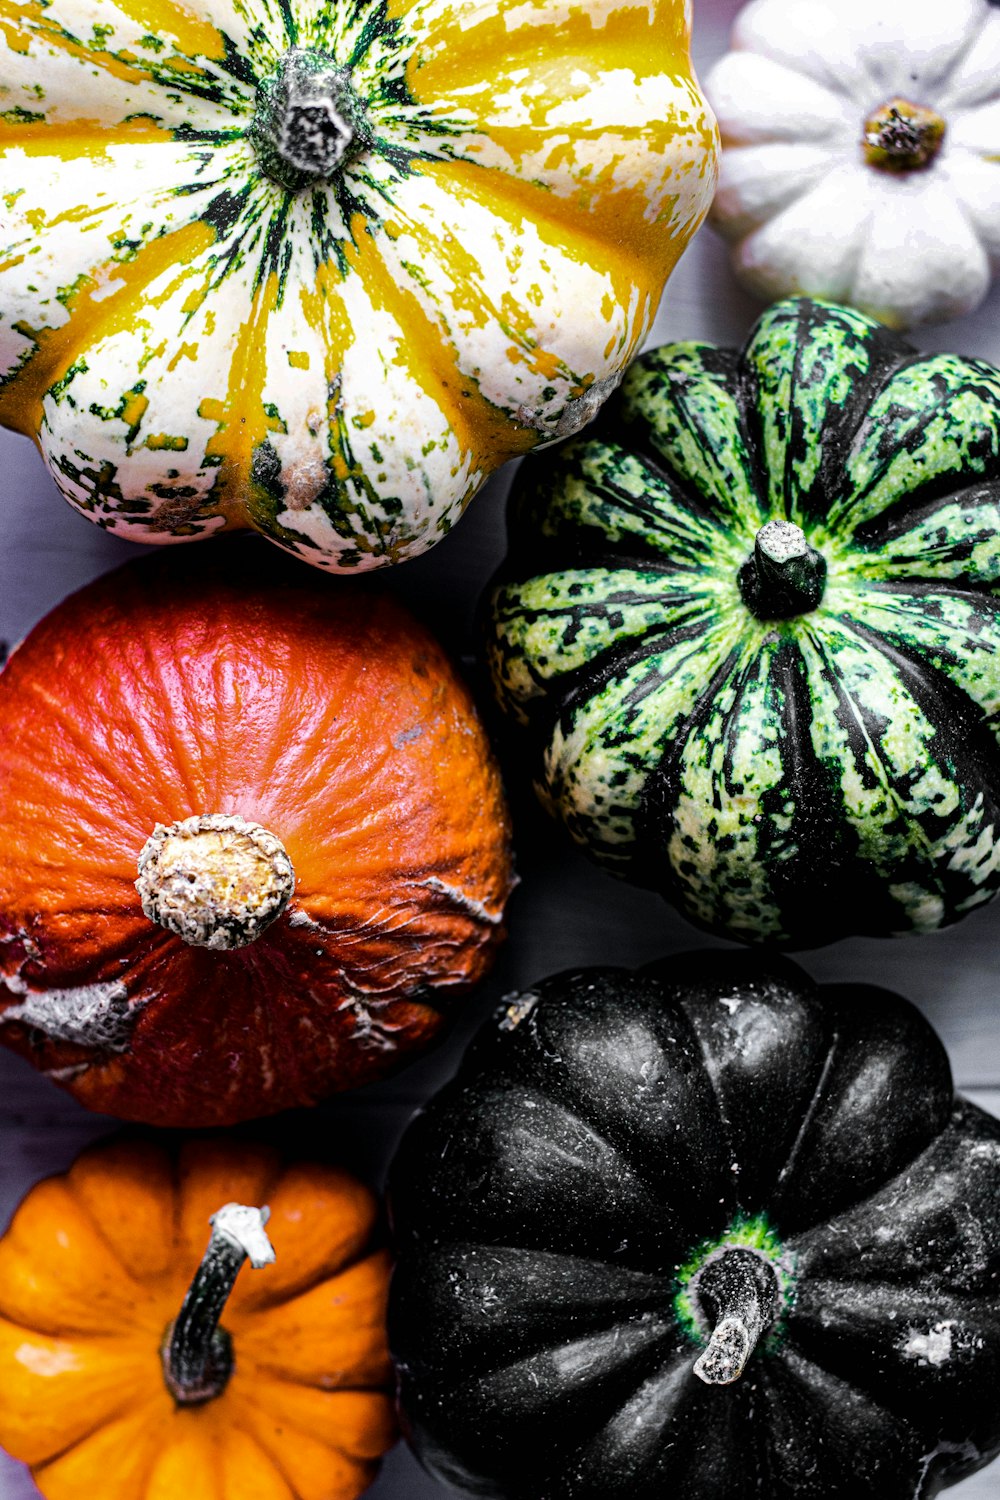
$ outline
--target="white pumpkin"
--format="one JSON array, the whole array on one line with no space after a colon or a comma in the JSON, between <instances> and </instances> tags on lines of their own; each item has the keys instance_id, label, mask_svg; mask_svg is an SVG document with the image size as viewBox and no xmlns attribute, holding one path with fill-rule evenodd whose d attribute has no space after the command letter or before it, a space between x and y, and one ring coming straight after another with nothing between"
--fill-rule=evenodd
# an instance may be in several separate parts
<instances>
[{"instance_id":1,"label":"white pumpkin","mask_svg":"<svg viewBox=\"0 0 1000 1500\"><path fill-rule=\"evenodd\" d=\"M707 210L716 179L717 135L689 68L689 0L344 0L0 0L0 421L36 439L65 497L104 527L141 541L182 540L249 525L322 567L363 569L415 555L443 536L490 471L509 456L584 425L614 385L650 325L667 273Z\"/></svg>"},{"instance_id":2,"label":"white pumpkin","mask_svg":"<svg viewBox=\"0 0 1000 1500\"><path fill-rule=\"evenodd\" d=\"M982 301L1000 261L1000 10L985 0L755 0L738 13L729 51L710 71L705 86L723 131L723 167L711 220L733 244L732 261L740 282L768 301L798 292L846 301L898 328L968 313Z\"/></svg>"}]
</instances>

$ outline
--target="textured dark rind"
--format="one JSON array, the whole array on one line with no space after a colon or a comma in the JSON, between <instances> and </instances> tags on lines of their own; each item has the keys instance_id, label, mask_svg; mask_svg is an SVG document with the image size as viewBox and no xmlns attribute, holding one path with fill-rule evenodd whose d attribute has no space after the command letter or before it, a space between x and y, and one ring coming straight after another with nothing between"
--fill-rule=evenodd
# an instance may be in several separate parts
<instances>
[{"instance_id":1,"label":"textured dark rind","mask_svg":"<svg viewBox=\"0 0 1000 1500\"><path fill-rule=\"evenodd\" d=\"M689 342L655 350L635 362L611 408L585 435L523 466L511 505L511 554L486 599L488 658L499 703L526 732L537 794L591 856L616 874L659 890L699 926L743 940L812 947L851 933L881 934L934 931L992 898L1000 885L1000 612L1000 372L981 361L917 353L878 324L848 308L795 298L765 313L741 354ZM759 618L749 606L746 570L759 529L777 519L797 525L827 571L820 602L791 617Z\"/></svg>"},{"instance_id":2,"label":"textured dark rind","mask_svg":"<svg viewBox=\"0 0 1000 1500\"><path fill-rule=\"evenodd\" d=\"M931 1027L907 1001L863 986L817 987L787 960L706 953L671 959L638 972L596 968L552 977L510 1002L479 1032L458 1074L411 1123L390 1172L390 1200L398 1257L390 1303L390 1329L408 1438L427 1469L444 1481L491 1500L853 1500L925 1500L1000 1453L1000 1123L954 1095L946 1054ZM692 1263L725 1242L761 1246L781 1275L786 1305L732 1386L707 1386L692 1371L709 1335L686 1318L682 1295Z\"/></svg>"}]
</instances>

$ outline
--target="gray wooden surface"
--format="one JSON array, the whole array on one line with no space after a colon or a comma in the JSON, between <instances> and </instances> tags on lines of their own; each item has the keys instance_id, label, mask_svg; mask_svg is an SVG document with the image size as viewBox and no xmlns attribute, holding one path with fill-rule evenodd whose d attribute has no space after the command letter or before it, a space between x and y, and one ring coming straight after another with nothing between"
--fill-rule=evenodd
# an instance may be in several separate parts
<instances>
[{"instance_id":1,"label":"gray wooden surface","mask_svg":"<svg viewBox=\"0 0 1000 1500\"><path fill-rule=\"evenodd\" d=\"M541 813L524 803L519 814L522 883L510 904L510 938L494 976L466 1005L447 1043L387 1084L332 1101L309 1117L289 1116L269 1127L277 1136L301 1134L371 1179L379 1179L409 1114L450 1073L467 1038L501 995L560 968L592 963L632 964L704 944L704 939L654 896L621 885L590 866L547 827ZM959 1086L984 1107L1000 1115L1000 902L946 932L922 939L845 941L801 959L818 980L864 980L892 987L916 1001L939 1029L948 1047ZM14 642L68 592L137 553L74 514L60 499L29 442L0 432L0 499L4 512L0 583L0 640ZM0 1049L0 1227L32 1182L67 1166L81 1146L114 1128L114 1122L89 1114L28 1067ZM424 559L382 575L382 581L416 606L460 656L471 650L471 616L477 595L504 551L502 513L508 478L503 474L476 500L457 530ZM692 337L739 344L759 309L731 282L722 245L704 228L672 278L650 342ZM1000 289L974 317L920 332L922 346L984 356L1000 363ZM389 1457L367 1500L446 1500L448 1492L427 1477L402 1447ZM696 0L695 53L702 71L723 49L736 0ZM22 1467L0 1456L0 1500L29 1500L38 1494ZM956 1500L1000 1500L1000 1463L951 1490Z\"/></svg>"}]
</instances>

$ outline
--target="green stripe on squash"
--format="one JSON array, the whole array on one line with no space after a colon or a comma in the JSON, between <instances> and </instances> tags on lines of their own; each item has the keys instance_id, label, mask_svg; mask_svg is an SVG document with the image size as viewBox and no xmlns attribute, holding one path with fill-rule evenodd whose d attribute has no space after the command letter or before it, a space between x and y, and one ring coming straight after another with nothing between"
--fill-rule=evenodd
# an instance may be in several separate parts
<instances>
[{"instance_id":1,"label":"green stripe on squash","mask_svg":"<svg viewBox=\"0 0 1000 1500\"><path fill-rule=\"evenodd\" d=\"M766 312L740 355L689 342L658 349L636 361L608 412L587 434L523 466L511 509L511 555L489 594L488 654L499 701L529 736L537 792L582 847L614 873L661 891L694 922L728 937L809 947L852 933L930 932L990 900L1000 886L1000 607L1000 371L950 354L920 356L886 329L851 309L795 298Z\"/></svg>"}]
</instances>

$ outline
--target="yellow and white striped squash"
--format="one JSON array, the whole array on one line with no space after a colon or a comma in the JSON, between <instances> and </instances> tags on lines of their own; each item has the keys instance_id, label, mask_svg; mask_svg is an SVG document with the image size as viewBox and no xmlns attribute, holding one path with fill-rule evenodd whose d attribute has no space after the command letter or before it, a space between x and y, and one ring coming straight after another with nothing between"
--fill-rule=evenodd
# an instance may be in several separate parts
<instances>
[{"instance_id":1,"label":"yellow and white striped squash","mask_svg":"<svg viewBox=\"0 0 1000 1500\"><path fill-rule=\"evenodd\" d=\"M248 525L322 568L363 570L424 551L446 532L489 473L508 457L583 426L612 388L649 327L667 275L710 204L718 164L715 123L690 70L688 0L163 0L0 0L0 422L35 438L65 498L105 528L143 542L185 540Z\"/></svg>"}]
</instances>

